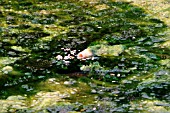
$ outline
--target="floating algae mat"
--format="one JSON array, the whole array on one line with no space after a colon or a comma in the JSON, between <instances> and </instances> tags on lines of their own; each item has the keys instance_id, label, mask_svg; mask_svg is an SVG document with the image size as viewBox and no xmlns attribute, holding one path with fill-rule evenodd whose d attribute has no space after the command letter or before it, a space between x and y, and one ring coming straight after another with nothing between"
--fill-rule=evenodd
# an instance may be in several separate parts
<instances>
[{"instance_id":1,"label":"floating algae mat","mask_svg":"<svg viewBox=\"0 0 170 113\"><path fill-rule=\"evenodd\" d=\"M58 113L56 112L65 113L99 113L126 113L140 112L143 113L166 113L170 112L170 30L168 25L143 9L129 2L123 2L111 0L23 0L25 1L17 0L1 0L0 3L0 89L0 113L12 112L19 113ZM91 48L95 55L91 58L83 60L77 59L77 54L87 48Z\"/></svg>"}]
</instances>

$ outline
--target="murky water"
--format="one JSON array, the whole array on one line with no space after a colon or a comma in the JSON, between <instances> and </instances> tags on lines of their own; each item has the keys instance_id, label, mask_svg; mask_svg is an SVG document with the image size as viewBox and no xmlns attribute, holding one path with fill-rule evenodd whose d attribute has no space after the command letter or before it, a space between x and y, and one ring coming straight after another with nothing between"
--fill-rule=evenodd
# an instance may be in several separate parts
<instances>
[{"instance_id":1,"label":"murky water","mask_svg":"<svg viewBox=\"0 0 170 113\"><path fill-rule=\"evenodd\" d=\"M169 27L162 21L148 13L143 9L126 2L119 2L100 0L89 1L87 0L78 1L74 0L53 0L49 1L33 0L17 1L13 0L9 1L5 0L1 0L0 3L0 80L0 102L0 112L41 112L45 113L66 112L93 112L97 113L118 112L135 112L152 113L156 111L159 113L163 112L167 113L170 112L170 53ZM87 48L92 48L96 55L93 59L80 60L76 58L77 53Z\"/></svg>"}]
</instances>

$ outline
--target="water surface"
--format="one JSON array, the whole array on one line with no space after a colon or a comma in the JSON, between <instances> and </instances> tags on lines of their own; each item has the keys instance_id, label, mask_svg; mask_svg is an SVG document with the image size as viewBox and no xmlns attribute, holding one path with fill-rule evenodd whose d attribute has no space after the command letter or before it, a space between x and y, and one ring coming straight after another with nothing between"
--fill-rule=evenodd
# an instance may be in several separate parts
<instances>
[{"instance_id":1,"label":"water surface","mask_svg":"<svg viewBox=\"0 0 170 113\"><path fill-rule=\"evenodd\" d=\"M41 112L45 113L62 112L99 112L103 113L108 112L136 112L151 113L156 110L158 113L165 112L170 112L170 70L170 50L169 29L168 25L161 20L148 13L142 8L127 2L119 2L100 0L94 0L92 3L87 0L80 1L72 0L47 0L43 1L39 0L30 0L20 1L10 0L12 1L1 0L0 3L0 66L0 84L1 112ZM77 53L89 47L93 47L97 45L103 45L107 51L117 51L112 48L116 45L121 45L125 48L116 48L123 50L116 56L108 54L97 56L93 59L82 61L76 58ZM87 70L82 70L83 65Z\"/></svg>"}]
</instances>

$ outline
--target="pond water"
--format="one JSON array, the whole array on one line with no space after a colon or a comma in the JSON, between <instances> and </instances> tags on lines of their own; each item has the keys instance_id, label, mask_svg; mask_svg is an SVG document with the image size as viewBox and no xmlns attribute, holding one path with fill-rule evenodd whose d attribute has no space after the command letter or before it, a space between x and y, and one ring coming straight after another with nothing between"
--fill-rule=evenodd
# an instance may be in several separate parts
<instances>
[{"instance_id":1,"label":"pond water","mask_svg":"<svg viewBox=\"0 0 170 113\"><path fill-rule=\"evenodd\" d=\"M32 113L78 113L82 112L97 113L113 113L111 112L122 113L128 112L131 113L137 112L146 113L170 113L170 32L169 25L159 19L148 13L143 9L129 2L124 2L109 0L28 0L23 1L19 0L1 0L0 3L0 86L0 112L4 113L9 112L21 113L25 112ZM95 53L94 57L84 60L77 59L77 54L87 48L90 48Z\"/></svg>"}]
</instances>

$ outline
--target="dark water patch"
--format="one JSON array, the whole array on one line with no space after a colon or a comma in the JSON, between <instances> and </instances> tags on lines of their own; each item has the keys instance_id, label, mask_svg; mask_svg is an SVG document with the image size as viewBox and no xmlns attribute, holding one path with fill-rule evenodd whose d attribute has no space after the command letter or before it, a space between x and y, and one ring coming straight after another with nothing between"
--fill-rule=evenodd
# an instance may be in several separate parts
<instances>
[{"instance_id":1,"label":"dark water patch","mask_svg":"<svg viewBox=\"0 0 170 113\"><path fill-rule=\"evenodd\" d=\"M64 10L63 13L65 14L69 14L69 18L67 18L58 25L65 26L78 25L86 22L91 21L90 17L86 14L92 11L88 10L85 10L87 9L81 10L81 8L84 8L82 6L73 4L73 6L71 3L69 7L68 5L68 10Z\"/></svg>"},{"instance_id":2,"label":"dark water patch","mask_svg":"<svg viewBox=\"0 0 170 113\"><path fill-rule=\"evenodd\" d=\"M27 7L28 6L32 6L34 4L32 2L28 1L23 1L25 2L21 1L18 1L18 5L21 6Z\"/></svg>"},{"instance_id":3,"label":"dark water patch","mask_svg":"<svg viewBox=\"0 0 170 113\"><path fill-rule=\"evenodd\" d=\"M108 5L112 7L117 6L123 10L126 10L125 14L126 16L125 17L130 18L136 18L141 19L141 18L146 16L146 14L145 14L143 9L138 7L136 7L130 4L131 3L121 2L109 2ZM124 16L122 14L123 18Z\"/></svg>"},{"instance_id":4,"label":"dark water patch","mask_svg":"<svg viewBox=\"0 0 170 113\"><path fill-rule=\"evenodd\" d=\"M33 4L33 2L27 0L23 2L24 1L15 1L11 0L13 1L2 1L1 3L4 8L7 9L21 10L27 10L32 8Z\"/></svg>"},{"instance_id":5,"label":"dark water patch","mask_svg":"<svg viewBox=\"0 0 170 113\"><path fill-rule=\"evenodd\" d=\"M87 47L87 39L84 37L80 37L78 38L73 35L69 34L71 33L66 33L68 34L60 35L58 36L53 38L53 40L48 44L51 45L51 49L50 47L51 51L53 51L55 53L57 54L55 55L59 54L63 55L64 53L65 52L60 50L62 50L62 48L73 50L76 50L75 56L79 49L81 49L81 50L86 47ZM69 31L74 33L74 31L71 30ZM67 51L66 54L68 54Z\"/></svg>"},{"instance_id":6,"label":"dark water patch","mask_svg":"<svg viewBox=\"0 0 170 113\"><path fill-rule=\"evenodd\" d=\"M47 36L49 36L49 34L41 32L34 32L30 33L22 33L18 35L17 40L17 41L19 45L22 44L20 45L28 47L31 46L32 47L34 42L35 43L36 43L38 39L39 38Z\"/></svg>"},{"instance_id":7,"label":"dark water patch","mask_svg":"<svg viewBox=\"0 0 170 113\"><path fill-rule=\"evenodd\" d=\"M9 49L13 47L10 46L14 46L14 45L18 47L20 46L30 48L28 47L33 47L36 42L37 44L37 41L38 39L49 35L49 34L41 32L30 32L26 33L11 33L5 34L2 36L2 40L3 42L2 46L5 50L6 47L6 50L11 50Z\"/></svg>"},{"instance_id":8,"label":"dark water patch","mask_svg":"<svg viewBox=\"0 0 170 113\"><path fill-rule=\"evenodd\" d=\"M4 17L3 13L4 12L0 11L0 17Z\"/></svg>"},{"instance_id":9,"label":"dark water patch","mask_svg":"<svg viewBox=\"0 0 170 113\"><path fill-rule=\"evenodd\" d=\"M46 24L46 25L50 24L54 24L55 20L52 18L43 18L45 19L40 18L36 18L32 20L32 23L35 24Z\"/></svg>"},{"instance_id":10,"label":"dark water patch","mask_svg":"<svg viewBox=\"0 0 170 113\"><path fill-rule=\"evenodd\" d=\"M31 28L31 26L27 24L21 24L23 25L19 25L19 29L27 29Z\"/></svg>"},{"instance_id":11,"label":"dark water patch","mask_svg":"<svg viewBox=\"0 0 170 113\"><path fill-rule=\"evenodd\" d=\"M47 69L52 66L52 63L50 61L41 59L30 59L27 61L25 61L25 65L26 67L31 69L32 70L42 70Z\"/></svg>"},{"instance_id":12,"label":"dark water patch","mask_svg":"<svg viewBox=\"0 0 170 113\"><path fill-rule=\"evenodd\" d=\"M30 21L34 19L34 17L30 14L22 14L20 15L21 17L22 18L26 21Z\"/></svg>"},{"instance_id":13,"label":"dark water patch","mask_svg":"<svg viewBox=\"0 0 170 113\"><path fill-rule=\"evenodd\" d=\"M146 81L141 82L137 87L138 92L144 92L148 94L148 95L152 97L153 96L159 99L161 99L166 95L169 93L169 88L170 84L169 83L169 79L168 74L169 76L169 71L167 70L159 70L155 72L155 74L154 79L146 79Z\"/></svg>"}]
</instances>

